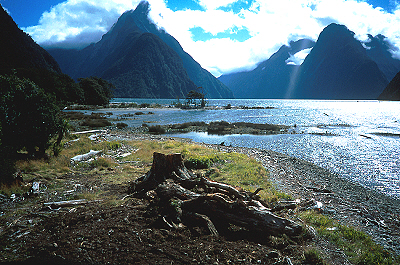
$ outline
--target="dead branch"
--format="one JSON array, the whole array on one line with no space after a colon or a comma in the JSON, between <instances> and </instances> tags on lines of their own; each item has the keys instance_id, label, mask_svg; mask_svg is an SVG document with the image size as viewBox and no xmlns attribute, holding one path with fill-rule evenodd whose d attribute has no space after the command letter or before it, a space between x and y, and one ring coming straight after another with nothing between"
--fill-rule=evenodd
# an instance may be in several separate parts
<instances>
[{"instance_id":1,"label":"dead branch","mask_svg":"<svg viewBox=\"0 0 400 265\"><path fill-rule=\"evenodd\" d=\"M129 190L131 193L139 195L151 191L155 193L163 204L167 206L172 198L178 202L176 207L179 207L180 216L170 216L171 219L177 219L181 216L188 220L184 225L189 225L192 223L202 223L214 236L219 234L214 224L223 225L232 224L243 227L248 231L260 233L267 235L279 235L286 234L289 236L299 236L303 231L302 226L288 219L282 218L272 213L270 209L264 206L255 196L260 190L259 188L253 193L242 192L230 185L209 180L205 178L199 178L186 168L184 165L181 154L164 155L160 153L154 153L152 166L149 172L144 176L131 184ZM208 187L214 188L214 193L203 194L192 191L195 186ZM168 226L172 226L163 217Z\"/></svg>"},{"instance_id":2,"label":"dead branch","mask_svg":"<svg viewBox=\"0 0 400 265\"><path fill-rule=\"evenodd\" d=\"M102 200L88 201L85 199L81 199L79 200L61 201L56 202L52 202L44 203L45 208L46 207L48 207L51 209L56 209L65 207L69 207L81 205L84 205L91 202L97 202Z\"/></svg>"}]
</instances>

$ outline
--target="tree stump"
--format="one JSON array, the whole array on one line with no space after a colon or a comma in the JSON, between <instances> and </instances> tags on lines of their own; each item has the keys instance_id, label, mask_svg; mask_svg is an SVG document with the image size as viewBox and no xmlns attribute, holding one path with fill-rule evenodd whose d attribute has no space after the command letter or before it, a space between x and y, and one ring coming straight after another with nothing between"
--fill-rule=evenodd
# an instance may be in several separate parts
<instances>
[{"instance_id":1,"label":"tree stump","mask_svg":"<svg viewBox=\"0 0 400 265\"><path fill-rule=\"evenodd\" d=\"M151 168L148 173L131 184L128 190L129 193L139 193L146 192L155 188L160 184L161 184L167 179L171 179L175 180L179 182L189 182L197 177L185 167L183 161L182 156L180 153L165 155L160 153L154 152L153 155L153 163Z\"/></svg>"},{"instance_id":2,"label":"tree stump","mask_svg":"<svg viewBox=\"0 0 400 265\"><path fill-rule=\"evenodd\" d=\"M185 167L181 154L174 154L166 155L159 153L154 153L152 167L148 173L131 184L129 188L129 192L141 196L150 190L154 190L160 200L166 202L165 205L172 199L178 202L181 215L201 218L208 228L211 234L219 235L213 223L224 224L233 224L244 228L248 231L270 235L280 235L285 234L291 237L299 236L304 230L302 226L288 219L282 218L274 214L258 200L255 199L254 193L248 193L241 191L230 185L213 181L202 177L198 177ZM191 190L196 186L204 187L208 188L212 187L213 193L199 193ZM180 217L170 217L175 220L181 220ZM191 225L186 222L185 225ZM164 217L164 221L168 223ZM189 218L182 218L186 220Z\"/></svg>"}]
</instances>

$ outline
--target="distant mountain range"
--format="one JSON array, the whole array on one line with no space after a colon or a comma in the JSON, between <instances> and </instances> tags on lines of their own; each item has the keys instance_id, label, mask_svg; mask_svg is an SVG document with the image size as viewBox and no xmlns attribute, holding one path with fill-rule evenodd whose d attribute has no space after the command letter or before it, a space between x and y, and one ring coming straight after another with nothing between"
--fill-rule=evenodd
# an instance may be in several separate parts
<instances>
[{"instance_id":1,"label":"distant mountain range","mask_svg":"<svg viewBox=\"0 0 400 265\"><path fill-rule=\"evenodd\" d=\"M288 89L291 85L292 75L298 71L299 66L286 63L292 54L293 55L305 49L312 48L315 43L311 40L304 39L290 43L290 46L283 46L267 60L260 63L254 70L247 72L242 72L224 75L220 76L218 79L228 86L233 91L236 98L263 98L276 99L287 98Z\"/></svg>"},{"instance_id":2,"label":"distant mountain range","mask_svg":"<svg viewBox=\"0 0 400 265\"><path fill-rule=\"evenodd\" d=\"M18 28L16 24L7 12L6 12L0 4L0 31L3 35L0 39L0 74L5 73L9 73L11 69L33 69L31 68L48 70L57 73L61 73L61 70L55 59L45 50L33 41L31 37Z\"/></svg>"},{"instance_id":3,"label":"distant mountain range","mask_svg":"<svg viewBox=\"0 0 400 265\"><path fill-rule=\"evenodd\" d=\"M277 98L312 99L377 99L391 79L400 69L400 60L393 59L388 49L389 45L381 34L375 37L369 35L370 41L363 44L354 38L354 34L343 25L329 24L321 33L315 45L309 40L302 40L290 43L290 46L283 46L267 60L261 63L253 71L229 74L220 76L219 79L229 87L238 98ZM297 52L312 47L309 54L301 65L290 64L290 58Z\"/></svg>"},{"instance_id":4,"label":"distant mountain range","mask_svg":"<svg viewBox=\"0 0 400 265\"><path fill-rule=\"evenodd\" d=\"M173 98L183 98L189 91L201 86L208 98L232 98L234 91L236 98L288 98L333 99L369 99L400 100L400 60L394 59L389 51L393 49L383 35L369 36L369 41L362 43L354 38L354 34L343 25L332 24L324 29L316 42L306 39L302 39L282 47L266 61L262 62L252 71L222 75L218 80L198 64L190 55L186 53L175 39L164 31L157 28L148 18L149 6L148 2L141 2L134 11L125 12L101 40L81 50L72 50L52 49L49 53L34 42L29 35L20 30L7 12L0 8L0 28L6 38L0 38L0 74L9 73L16 69L19 75L29 77L49 91L56 89L56 95L64 93L64 88L57 90L51 82L70 84L69 77L61 74L61 70L76 79L80 77L99 76L115 84L117 88L115 96L120 97ZM305 51L310 52L301 65L296 58ZM48 82L49 77L54 80Z\"/></svg>"},{"instance_id":5,"label":"distant mountain range","mask_svg":"<svg viewBox=\"0 0 400 265\"><path fill-rule=\"evenodd\" d=\"M380 100L394 100L399 101L400 99L400 72L398 72L378 98Z\"/></svg>"},{"instance_id":6,"label":"distant mountain range","mask_svg":"<svg viewBox=\"0 0 400 265\"><path fill-rule=\"evenodd\" d=\"M68 74L75 79L82 77L97 76L105 79L116 86L115 97L166 98L184 98L189 91L201 87L202 92L209 98L233 98L233 92L202 67L188 54L182 48L176 39L164 31L160 29L148 18L149 6L148 2L141 2L134 11L127 11L121 16L108 33L104 35L100 41L81 50L48 49L49 53L55 58L60 65L63 72Z\"/></svg>"}]
</instances>

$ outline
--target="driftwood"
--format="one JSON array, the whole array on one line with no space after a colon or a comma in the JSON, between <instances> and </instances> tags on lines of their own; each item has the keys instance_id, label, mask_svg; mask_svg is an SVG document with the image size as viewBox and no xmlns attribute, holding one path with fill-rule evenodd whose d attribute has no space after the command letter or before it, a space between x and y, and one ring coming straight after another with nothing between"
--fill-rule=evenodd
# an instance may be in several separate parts
<instances>
[{"instance_id":1,"label":"driftwood","mask_svg":"<svg viewBox=\"0 0 400 265\"><path fill-rule=\"evenodd\" d=\"M79 155L78 155L72 158L71 157L71 162L74 163L80 162L88 160L92 157L100 153L101 153L101 151L89 150L91 151L85 154Z\"/></svg>"},{"instance_id":2,"label":"driftwood","mask_svg":"<svg viewBox=\"0 0 400 265\"><path fill-rule=\"evenodd\" d=\"M98 202L99 200L92 201L88 201L85 199L79 199L81 200L76 200L62 201L43 203L44 207L48 207L51 209L57 209L67 207L77 206L81 205L85 205L89 203L90 202Z\"/></svg>"},{"instance_id":3,"label":"driftwood","mask_svg":"<svg viewBox=\"0 0 400 265\"><path fill-rule=\"evenodd\" d=\"M164 155L159 153L154 153L152 167L148 173L131 184L129 188L129 192L138 196L143 196L150 191L155 191L159 199L167 204L172 200L178 205L180 211L174 211L178 216L168 217L177 221L186 220L185 225L190 226L190 223L195 219L210 231L214 236L219 234L218 228L232 224L251 232L261 233L265 235L280 235L285 234L292 237L298 236L305 231L302 226L288 219L282 218L274 214L260 201L256 199L259 190L253 193L249 193L241 191L230 185L209 180L203 177L198 177L185 167L182 158L181 154ZM165 215L162 220L170 227L174 227L175 223L166 221Z\"/></svg>"}]
</instances>

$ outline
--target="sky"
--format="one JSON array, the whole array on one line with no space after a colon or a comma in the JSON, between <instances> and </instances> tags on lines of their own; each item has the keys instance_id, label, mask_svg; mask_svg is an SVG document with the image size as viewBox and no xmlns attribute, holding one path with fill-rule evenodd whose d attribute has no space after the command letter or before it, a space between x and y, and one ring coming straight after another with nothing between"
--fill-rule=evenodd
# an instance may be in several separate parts
<instances>
[{"instance_id":1,"label":"sky","mask_svg":"<svg viewBox=\"0 0 400 265\"><path fill-rule=\"evenodd\" d=\"M241 70L251 70L260 62L267 59L282 46L302 38L317 39L323 28L333 22L345 25L354 32L357 39L367 42L367 34L375 35L382 34L396 47L400 47L400 1L390 0L149 0L151 10L150 17L160 27L176 38L187 52L206 69L216 76ZM122 13L135 8L141 0L0 0L0 4L6 9L20 28L29 34L41 47L81 48L100 40L102 35L108 31ZM300 64L307 54L303 52L291 57L291 64ZM396 48L392 51L394 57L400 58L400 50Z\"/></svg>"}]
</instances>

